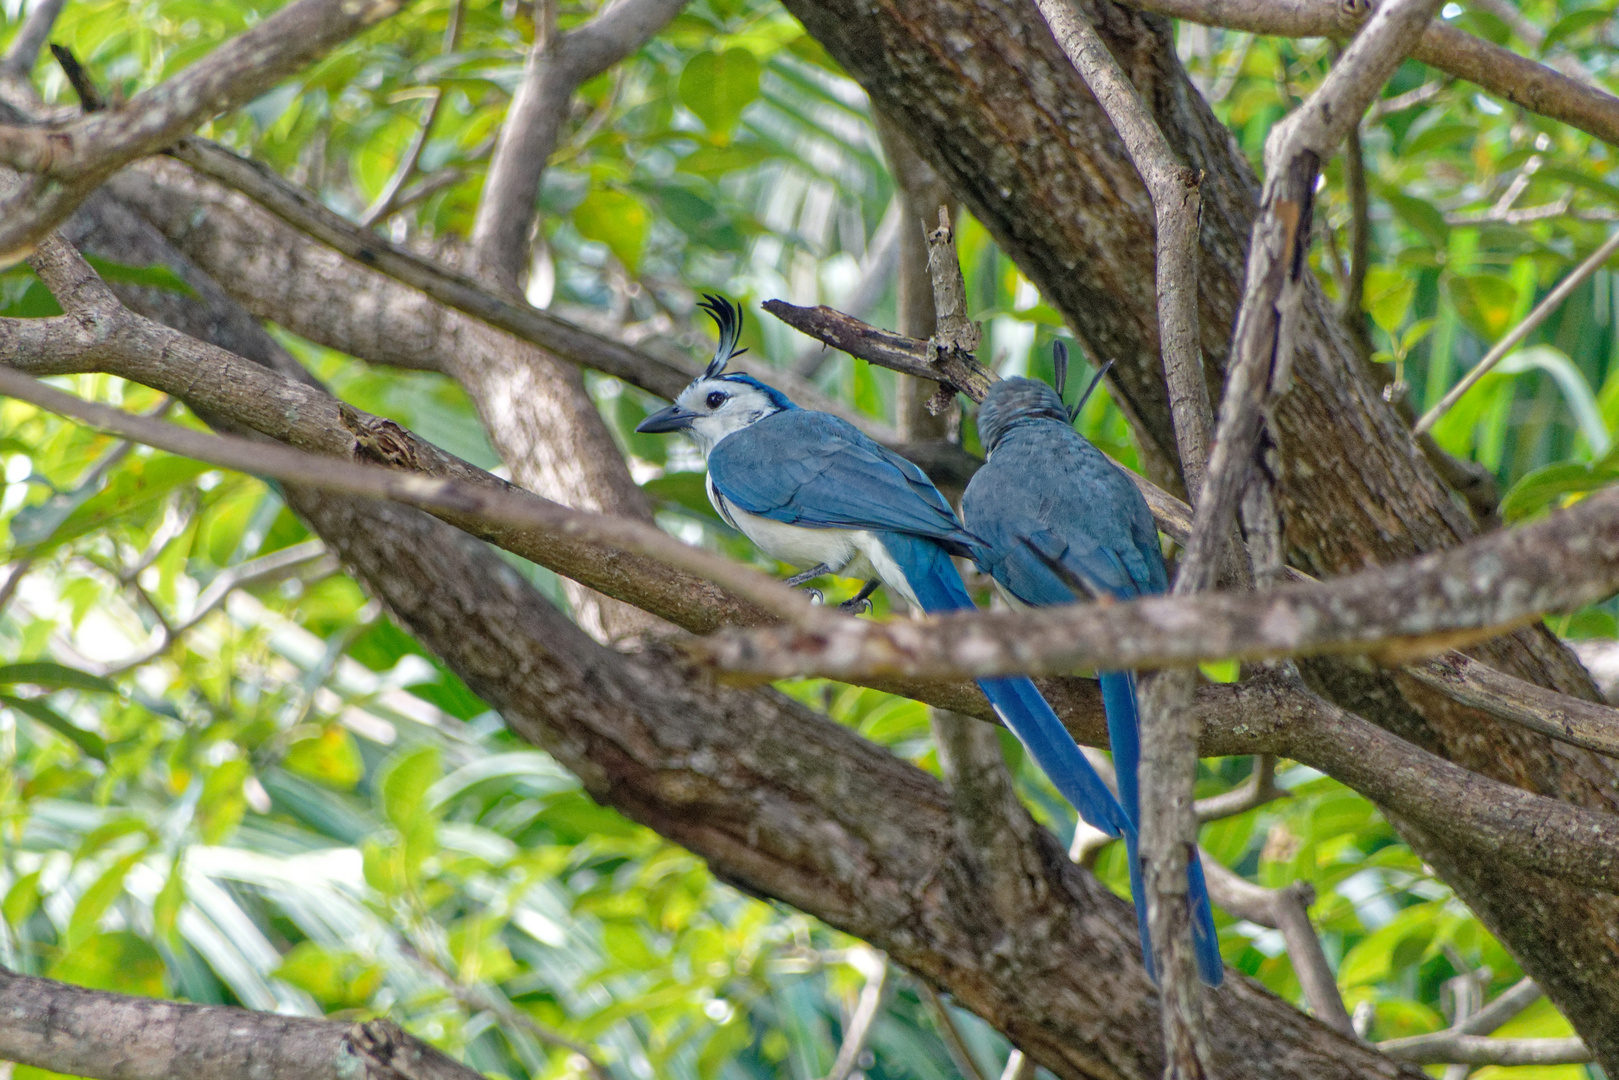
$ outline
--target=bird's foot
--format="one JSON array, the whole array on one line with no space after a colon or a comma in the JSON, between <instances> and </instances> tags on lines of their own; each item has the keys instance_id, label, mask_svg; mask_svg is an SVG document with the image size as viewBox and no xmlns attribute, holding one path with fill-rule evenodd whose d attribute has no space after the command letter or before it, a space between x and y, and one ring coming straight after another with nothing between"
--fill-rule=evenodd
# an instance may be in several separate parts
<instances>
[{"instance_id":1,"label":"bird's foot","mask_svg":"<svg viewBox=\"0 0 1619 1080\"><path fill-rule=\"evenodd\" d=\"M857 616L872 610L872 604L870 600L862 596L857 596L838 604L838 609L842 612Z\"/></svg>"},{"instance_id":2,"label":"bird's foot","mask_svg":"<svg viewBox=\"0 0 1619 1080\"><path fill-rule=\"evenodd\" d=\"M800 588L808 597L811 603L818 606L824 604L824 593L819 589L805 586Z\"/></svg>"}]
</instances>

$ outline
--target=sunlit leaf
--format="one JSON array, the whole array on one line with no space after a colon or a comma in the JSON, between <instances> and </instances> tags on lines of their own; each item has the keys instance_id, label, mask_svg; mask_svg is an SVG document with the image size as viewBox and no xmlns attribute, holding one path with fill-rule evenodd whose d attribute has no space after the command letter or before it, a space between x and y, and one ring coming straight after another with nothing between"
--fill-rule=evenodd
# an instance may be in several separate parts
<instances>
[{"instance_id":1,"label":"sunlit leaf","mask_svg":"<svg viewBox=\"0 0 1619 1080\"><path fill-rule=\"evenodd\" d=\"M168 992L166 970L162 957L151 944L132 932L120 930L92 935L62 954L47 970L48 977L93 989L115 991L123 994L152 997L166 997Z\"/></svg>"},{"instance_id":2,"label":"sunlit leaf","mask_svg":"<svg viewBox=\"0 0 1619 1080\"><path fill-rule=\"evenodd\" d=\"M719 138L728 136L738 121L744 108L759 96L760 65L751 50L733 48L720 53L708 52L699 53L688 60L681 75L679 86L680 101L701 119L710 132Z\"/></svg>"}]
</instances>

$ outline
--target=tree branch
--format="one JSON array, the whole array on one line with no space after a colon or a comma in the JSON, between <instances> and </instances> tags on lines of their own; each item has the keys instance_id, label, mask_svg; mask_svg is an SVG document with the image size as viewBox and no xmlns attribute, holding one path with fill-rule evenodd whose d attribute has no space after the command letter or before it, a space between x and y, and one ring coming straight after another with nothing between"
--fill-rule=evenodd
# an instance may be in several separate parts
<instances>
[{"instance_id":1,"label":"tree branch","mask_svg":"<svg viewBox=\"0 0 1619 1080\"><path fill-rule=\"evenodd\" d=\"M40 51L46 43L56 20L65 4L65 0L39 0L29 11L24 21L0 62L0 76L25 79L33 69Z\"/></svg>"},{"instance_id":2,"label":"tree branch","mask_svg":"<svg viewBox=\"0 0 1619 1080\"><path fill-rule=\"evenodd\" d=\"M478 271L507 295L521 296L520 280L528 265L530 238L536 215L536 194L541 176L549 162L572 99L579 86L636 51L679 12L687 0L620 0L580 27L561 35L556 32L554 6L541 8L551 14L540 20L525 64L524 75L502 125L472 230L472 252Z\"/></svg>"},{"instance_id":3,"label":"tree branch","mask_svg":"<svg viewBox=\"0 0 1619 1080\"><path fill-rule=\"evenodd\" d=\"M1543 298L1527 316L1486 353L1468 374L1446 393L1440 401L1420 418L1413 428L1414 434L1420 435L1430 429L1457 401L1562 304L1573 291L1619 251L1619 229L1611 236Z\"/></svg>"},{"instance_id":4,"label":"tree branch","mask_svg":"<svg viewBox=\"0 0 1619 1080\"><path fill-rule=\"evenodd\" d=\"M123 164L167 147L206 119L248 102L343 41L399 11L409 0L297 0L226 43L172 78L135 96L121 109L91 113L59 128L0 126L0 161L25 174L20 184L0 197L0 262L22 258L51 229L66 218L96 186Z\"/></svg>"},{"instance_id":5,"label":"tree branch","mask_svg":"<svg viewBox=\"0 0 1619 1080\"><path fill-rule=\"evenodd\" d=\"M1335 975L1308 915L1308 908L1315 900L1314 890L1307 882L1297 881L1278 889L1267 889L1247 881L1206 853L1202 860L1211 897L1220 907L1233 915L1281 932L1306 1000L1317 1018L1345 1035L1353 1036L1353 1027L1337 985Z\"/></svg>"},{"instance_id":6,"label":"tree branch","mask_svg":"<svg viewBox=\"0 0 1619 1080\"><path fill-rule=\"evenodd\" d=\"M1252 236L1245 290L1233 336L1232 359L1209 467L1209 482L1196 502L1196 514L1176 584L1177 591L1197 591L1213 584L1222 550L1258 450L1265 420L1290 382L1296 318L1307 275L1315 183L1321 169L1428 24L1441 0L1388 0L1377 9L1310 97L1269 133L1266 149L1267 176Z\"/></svg>"},{"instance_id":7,"label":"tree branch","mask_svg":"<svg viewBox=\"0 0 1619 1080\"><path fill-rule=\"evenodd\" d=\"M480 1075L384 1019L354 1024L250 1011L234 1007L195 1005L102 992L0 969L0 1058L53 1071L106 1080L234 1080L247 1076L295 1076L309 1080L480 1080Z\"/></svg>"},{"instance_id":8,"label":"tree branch","mask_svg":"<svg viewBox=\"0 0 1619 1080\"><path fill-rule=\"evenodd\" d=\"M1573 126L1613 145L1619 145L1619 98L1447 24L1438 21L1426 27L1410 52L1413 58L1476 85L1527 110ZM1369 16L1372 5L1364 0L1340 3L1329 0L1136 0L1130 5L1145 11L1208 25L1288 37L1331 37L1341 40L1353 37Z\"/></svg>"},{"instance_id":9,"label":"tree branch","mask_svg":"<svg viewBox=\"0 0 1619 1080\"><path fill-rule=\"evenodd\" d=\"M503 299L483 288L475 279L389 242L341 217L264 165L239 156L214 143L192 137L182 141L172 152L204 175L238 191L296 229L353 260L423 292L439 302L543 348L560 359L608 374L656 395L672 399L699 372L697 365L662 358L584 329L537 308ZM789 372L771 368L767 378L803 406L840 415L883 443L898 442L892 429L848 409Z\"/></svg>"},{"instance_id":10,"label":"tree branch","mask_svg":"<svg viewBox=\"0 0 1619 1080\"><path fill-rule=\"evenodd\" d=\"M444 99L442 87L434 87L428 104L417 131L388 182L371 205L361 215L359 221L360 227L369 228L389 215L400 201L400 193L415 170L434 126ZM450 9L443 44L443 53L453 53L458 45L463 19L463 0L454 0Z\"/></svg>"},{"instance_id":11,"label":"tree branch","mask_svg":"<svg viewBox=\"0 0 1619 1080\"><path fill-rule=\"evenodd\" d=\"M934 678L963 673L976 677L1015 673L1059 674L1079 668L1120 669L1177 666L1221 659L1257 660L1320 654L1364 654L1396 660L1494 636L1553 611L1569 610L1610 597L1619 587L1619 489L1607 489L1535 523L1486 535L1447 551L1321 583L1290 584L1259 592L1150 597L1107 605L1077 605L1021 611L949 614L911 623L840 622L828 637L766 629L720 633L693 646L706 661L729 672L774 678L808 675L841 678L875 675Z\"/></svg>"}]
</instances>

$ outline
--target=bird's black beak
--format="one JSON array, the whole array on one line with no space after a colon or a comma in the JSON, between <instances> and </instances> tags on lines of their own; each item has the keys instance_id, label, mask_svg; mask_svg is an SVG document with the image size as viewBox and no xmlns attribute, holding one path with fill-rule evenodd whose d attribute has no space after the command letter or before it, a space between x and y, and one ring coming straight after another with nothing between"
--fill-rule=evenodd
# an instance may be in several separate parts
<instances>
[{"instance_id":1,"label":"bird's black beak","mask_svg":"<svg viewBox=\"0 0 1619 1080\"><path fill-rule=\"evenodd\" d=\"M634 430L638 433L664 433L680 431L689 428L696 415L675 405L671 405L646 417Z\"/></svg>"}]
</instances>

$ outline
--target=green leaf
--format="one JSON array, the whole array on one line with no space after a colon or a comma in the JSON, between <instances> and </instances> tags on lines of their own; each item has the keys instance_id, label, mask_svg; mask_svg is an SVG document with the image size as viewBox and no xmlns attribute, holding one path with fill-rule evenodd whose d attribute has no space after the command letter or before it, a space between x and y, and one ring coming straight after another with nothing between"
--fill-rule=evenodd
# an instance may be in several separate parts
<instances>
[{"instance_id":1,"label":"green leaf","mask_svg":"<svg viewBox=\"0 0 1619 1080\"><path fill-rule=\"evenodd\" d=\"M159 264L138 267L117 263L91 255L85 255L86 260L106 282L154 288L191 297L197 295L190 285L169 267Z\"/></svg>"},{"instance_id":2,"label":"green leaf","mask_svg":"<svg viewBox=\"0 0 1619 1080\"><path fill-rule=\"evenodd\" d=\"M186 898L184 883L183 851L176 854L171 863L170 871L163 887L153 902L152 913L154 932L159 939L173 941L179 914Z\"/></svg>"},{"instance_id":3,"label":"green leaf","mask_svg":"<svg viewBox=\"0 0 1619 1080\"><path fill-rule=\"evenodd\" d=\"M1574 11L1559 19L1548 29L1540 47L1541 54L1546 56L1559 42L1577 35L1588 28L1609 24L1615 15L1611 4Z\"/></svg>"},{"instance_id":4,"label":"green leaf","mask_svg":"<svg viewBox=\"0 0 1619 1080\"><path fill-rule=\"evenodd\" d=\"M1368 268L1365 286L1365 307L1376 325L1392 336L1404 323L1416 290L1416 281L1409 275L1389 268L1377 266Z\"/></svg>"},{"instance_id":5,"label":"green leaf","mask_svg":"<svg viewBox=\"0 0 1619 1080\"><path fill-rule=\"evenodd\" d=\"M70 949L93 935L102 916L124 894L124 882L133 866L145 857L146 852L144 848L119 858L113 863L84 890L75 906L63 939Z\"/></svg>"},{"instance_id":6,"label":"green leaf","mask_svg":"<svg viewBox=\"0 0 1619 1080\"><path fill-rule=\"evenodd\" d=\"M336 790L351 790L364 776L364 763L354 737L341 727L332 724L313 736L295 740L290 745L282 763L285 769Z\"/></svg>"},{"instance_id":7,"label":"green leaf","mask_svg":"<svg viewBox=\"0 0 1619 1080\"><path fill-rule=\"evenodd\" d=\"M593 189L574 211L572 218L574 226L585 238L605 244L625 267L632 271L636 269L650 230L650 214L640 201L623 191L607 188Z\"/></svg>"},{"instance_id":8,"label":"green leaf","mask_svg":"<svg viewBox=\"0 0 1619 1080\"><path fill-rule=\"evenodd\" d=\"M1595 468L1579 463L1560 463L1543 467L1527 474L1509 489L1500 505L1501 516L1508 524L1523 521L1560 502L1569 495L1584 494L1603 488L1619 479L1619 467Z\"/></svg>"},{"instance_id":9,"label":"green leaf","mask_svg":"<svg viewBox=\"0 0 1619 1080\"><path fill-rule=\"evenodd\" d=\"M717 521L721 520L708 499L706 484L706 474L702 472L670 472L654 478L642 485L643 490L656 499L673 503L702 517Z\"/></svg>"},{"instance_id":10,"label":"green leaf","mask_svg":"<svg viewBox=\"0 0 1619 1080\"><path fill-rule=\"evenodd\" d=\"M1470 141L1479 133L1476 125L1456 123L1439 123L1424 130L1410 139L1401 150L1402 156L1409 158L1427 152Z\"/></svg>"},{"instance_id":11,"label":"green leaf","mask_svg":"<svg viewBox=\"0 0 1619 1080\"><path fill-rule=\"evenodd\" d=\"M1414 321L1400 337L1400 346L1403 351L1408 352L1432 331L1437 322L1433 317Z\"/></svg>"},{"instance_id":12,"label":"green leaf","mask_svg":"<svg viewBox=\"0 0 1619 1080\"><path fill-rule=\"evenodd\" d=\"M118 693L116 685L106 678L50 661L32 661L4 665L0 665L0 685L25 684L35 685L51 689L73 689L109 693Z\"/></svg>"},{"instance_id":13,"label":"green leaf","mask_svg":"<svg viewBox=\"0 0 1619 1080\"><path fill-rule=\"evenodd\" d=\"M1484 274L1453 274L1445 276L1445 287L1457 311L1473 330L1487 342L1494 342L1504 335L1510 327L1518 302L1518 290L1506 277Z\"/></svg>"},{"instance_id":14,"label":"green leaf","mask_svg":"<svg viewBox=\"0 0 1619 1080\"><path fill-rule=\"evenodd\" d=\"M104 762L107 760L107 746L100 735L82 728L57 712L41 699L26 698L0 693L0 703L30 717L70 741L88 756Z\"/></svg>"},{"instance_id":15,"label":"green leaf","mask_svg":"<svg viewBox=\"0 0 1619 1080\"><path fill-rule=\"evenodd\" d=\"M128 930L93 934L62 954L47 970L48 977L93 989L107 990L134 996L168 997L165 966L162 958L151 944Z\"/></svg>"},{"instance_id":16,"label":"green leaf","mask_svg":"<svg viewBox=\"0 0 1619 1080\"><path fill-rule=\"evenodd\" d=\"M686 64L679 81L679 95L682 103L700 118L710 133L726 141L745 107L759 96L760 65L753 53L743 48L732 48L722 53L708 52L696 54Z\"/></svg>"},{"instance_id":17,"label":"green leaf","mask_svg":"<svg viewBox=\"0 0 1619 1080\"><path fill-rule=\"evenodd\" d=\"M1579 429L1597 458L1606 456L1613 442L1596 400L1595 394L1582 373L1566 353L1549 345L1535 345L1512 352L1498 364L1495 370L1502 375L1512 375L1540 369L1551 376L1559 387Z\"/></svg>"},{"instance_id":18,"label":"green leaf","mask_svg":"<svg viewBox=\"0 0 1619 1080\"><path fill-rule=\"evenodd\" d=\"M403 833L408 833L410 829L425 813L427 789L441 776L440 754L437 746L425 746L406 753L395 760L389 765L381 781L382 810L387 820Z\"/></svg>"},{"instance_id":19,"label":"green leaf","mask_svg":"<svg viewBox=\"0 0 1619 1080\"><path fill-rule=\"evenodd\" d=\"M18 878L7 892L4 899L0 904L0 911L9 925L18 927L31 916L38 906L40 895L39 886L41 871L37 870Z\"/></svg>"},{"instance_id":20,"label":"green leaf","mask_svg":"<svg viewBox=\"0 0 1619 1080\"><path fill-rule=\"evenodd\" d=\"M1393 189L1385 189L1382 193L1383 197L1399 217L1430 241L1437 248L1443 249L1448 244L1449 228L1442 212L1430 202Z\"/></svg>"},{"instance_id":21,"label":"green leaf","mask_svg":"<svg viewBox=\"0 0 1619 1080\"><path fill-rule=\"evenodd\" d=\"M328 1010L363 1008L381 984L385 971L380 965L369 962L355 952L326 949L313 942L304 941L290 949L273 973L274 977L306 991Z\"/></svg>"}]
</instances>

